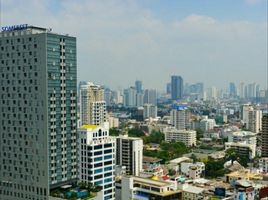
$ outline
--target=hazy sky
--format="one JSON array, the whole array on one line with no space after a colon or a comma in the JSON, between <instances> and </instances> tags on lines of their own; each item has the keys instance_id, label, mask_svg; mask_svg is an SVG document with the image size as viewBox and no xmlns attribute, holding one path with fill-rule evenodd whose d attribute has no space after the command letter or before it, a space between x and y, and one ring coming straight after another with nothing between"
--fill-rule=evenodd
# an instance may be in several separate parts
<instances>
[{"instance_id":1,"label":"hazy sky","mask_svg":"<svg viewBox=\"0 0 268 200\"><path fill-rule=\"evenodd\" d=\"M185 82L205 82L205 88L214 85L218 87L226 87L230 81L239 82L256 82L265 87L267 78L267 0L2 0L1 26L26 23L32 25L52 28L54 32L67 33L77 37L78 59L78 80L89 80L115 88L132 86L137 78L142 80L145 87L152 88L164 89L172 74L181 75Z\"/></svg>"}]
</instances>

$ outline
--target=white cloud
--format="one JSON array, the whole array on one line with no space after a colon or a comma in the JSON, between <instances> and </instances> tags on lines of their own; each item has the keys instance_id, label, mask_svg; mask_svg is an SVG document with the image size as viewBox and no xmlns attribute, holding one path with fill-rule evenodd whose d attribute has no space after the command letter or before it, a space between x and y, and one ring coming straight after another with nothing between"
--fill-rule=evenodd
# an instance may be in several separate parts
<instances>
[{"instance_id":1,"label":"white cloud","mask_svg":"<svg viewBox=\"0 0 268 200\"><path fill-rule=\"evenodd\" d=\"M152 11L142 8L136 1L110 0L73 1L69 0L59 1L57 7L51 8L51 3L56 1L36 0L27 0L27 7L24 1L8 0L3 2L2 23L7 24L16 24L25 23L47 27L52 27L55 32L68 33L77 36L78 50L79 78L85 80L93 80L113 87L130 84L137 78L143 79L145 83L149 87L163 88L165 83L171 74L180 74L190 81L206 81L210 84L222 84L232 80L258 80L265 82L265 72L267 53L266 41L267 27L266 23L255 23L244 21L221 21L209 16L192 14L182 19L174 21L162 21L160 17L155 17Z\"/></svg>"}]
</instances>

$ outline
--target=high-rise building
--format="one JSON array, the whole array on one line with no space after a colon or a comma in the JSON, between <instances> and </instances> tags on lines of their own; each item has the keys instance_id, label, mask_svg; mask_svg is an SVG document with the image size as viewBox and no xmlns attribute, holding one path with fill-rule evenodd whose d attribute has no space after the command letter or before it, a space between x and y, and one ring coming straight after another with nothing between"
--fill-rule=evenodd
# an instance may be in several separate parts
<instances>
[{"instance_id":1,"label":"high-rise building","mask_svg":"<svg viewBox=\"0 0 268 200\"><path fill-rule=\"evenodd\" d=\"M262 157L268 157L268 115L267 113L263 115L262 120L262 129L261 133L262 147Z\"/></svg>"},{"instance_id":2,"label":"high-rise building","mask_svg":"<svg viewBox=\"0 0 268 200\"><path fill-rule=\"evenodd\" d=\"M137 93L136 96L136 106L139 107L143 106L144 102L144 94L142 93Z\"/></svg>"},{"instance_id":3,"label":"high-rise building","mask_svg":"<svg viewBox=\"0 0 268 200\"><path fill-rule=\"evenodd\" d=\"M142 93L142 81L138 80L136 80L135 83L136 92L138 93Z\"/></svg>"},{"instance_id":4,"label":"high-rise building","mask_svg":"<svg viewBox=\"0 0 268 200\"><path fill-rule=\"evenodd\" d=\"M81 126L79 130L78 149L78 153L79 163L78 161L79 181L81 182L90 183L94 185L102 186L102 195L104 200L109 199L114 199L115 189L114 175L115 169L115 139L109 136L109 125L106 121L102 126L92 125L85 125Z\"/></svg>"},{"instance_id":5,"label":"high-rise building","mask_svg":"<svg viewBox=\"0 0 268 200\"><path fill-rule=\"evenodd\" d=\"M89 82L85 85L82 85L81 88L80 93L81 99L80 107L81 121L81 125L88 124L100 125L107 121L106 104L104 100L104 90L102 87L91 82Z\"/></svg>"},{"instance_id":6,"label":"high-rise building","mask_svg":"<svg viewBox=\"0 0 268 200\"><path fill-rule=\"evenodd\" d=\"M243 104L242 106L241 104L240 114L240 118L243 122L243 124L244 124L246 128L248 128L249 120L249 111L252 110L253 110L253 106L249 104Z\"/></svg>"},{"instance_id":7,"label":"high-rise building","mask_svg":"<svg viewBox=\"0 0 268 200\"><path fill-rule=\"evenodd\" d=\"M0 200L18 200L31 199L48 200L50 189L76 181L77 175L76 141L77 139L76 124L77 102L77 75L76 52L76 38L70 36L53 33L45 28L24 25L17 29L15 28L9 31L2 31L0 34L0 70L1 83L0 96L0 120L1 124L0 129L0 163Z\"/></svg>"},{"instance_id":8,"label":"high-rise building","mask_svg":"<svg viewBox=\"0 0 268 200\"><path fill-rule=\"evenodd\" d=\"M171 83L167 83L166 88L166 92L167 94L171 94Z\"/></svg>"},{"instance_id":9,"label":"high-rise building","mask_svg":"<svg viewBox=\"0 0 268 200\"><path fill-rule=\"evenodd\" d=\"M253 109L248 112L248 123L247 128L251 131L257 133L259 133L261 131L262 125L262 111L258 109Z\"/></svg>"},{"instance_id":10,"label":"high-rise building","mask_svg":"<svg viewBox=\"0 0 268 200\"><path fill-rule=\"evenodd\" d=\"M109 88L105 88L104 93L104 101L106 102L106 106L111 106L112 102L112 92Z\"/></svg>"},{"instance_id":11,"label":"high-rise building","mask_svg":"<svg viewBox=\"0 0 268 200\"><path fill-rule=\"evenodd\" d=\"M136 98L136 89L134 87L130 87L130 88L124 90L124 106L129 107L135 107L137 105Z\"/></svg>"},{"instance_id":12,"label":"high-rise building","mask_svg":"<svg viewBox=\"0 0 268 200\"><path fill-rule=\"evenodd\" d=\"M142 170L143 150L143 141L141 138L137 138L129 137L126 135L121 135L116 138L116 164L118 165L125 166L126 168L126 174L130 175L139 176L139 174Z\"/></svg>"},{"instance_id":13,"label":"high-rise building","mask_svg":"<svg viewBox=\"0 0 268 200\"><path fill-rule=\"evenodd\" d=\"M171 123L176 129L181 130L186 130L190 128L191 127L190 118L190 112L187 107L188 106L182 105L174 105L170 113L171 117Z\"/></svg>"},{"instance_id":14,"label":"high-rise building","mask_svg":"<svg viewBox=\"0 0 268 200\"><path fill-rule=\"evenodd\" d=\"M157 116L157 107L156 105L148 104L144 104L143 107L144 109L143 114L143 118L146 119L151 117L152 118L156 118Z\"/></svg>"},{"instance_id":15,"label":"high-rise building","mask_svg":"<svg viewBox=\"0 0 268 200\"><path fill-rule=\"evenodd\" d=\"M231 82L230 84L229 82L229 96L232 97L236 97L237 93L237 92L236 88L235 83Z\"/></svg>"},{"instance_id":16,"label":"high-rise building","mask_svg":"<svg viewBox=\"0 0 268 200\"><path fill-rule=\"evenodd\" d=\"M171 76L171 96L172 100L178 100L182 99L183 95L183 80L181 76Z\"/></svg>"},{"instance_id":17,"label":"high-rise building","mask_svg":"<svg viewBox=\"0 0 268 200\"><path fill-rule=\"evenodd\" d=\"M244 82L241 82L239 85L238 92L238 96L241 98L245 98L245 87Z\"/></svg>"},{"instance_id":18,"label":"high-rise building","mask_svg":"<svg viewBox=\"0 0 268 200\"><path fill-rule=\"evenodd\" d=\"M209 100L214 100L218 98L217 92L217 88L214 86L210 87L212 88L207 88L206 94L206 98Z\"/></svg>"},{"instance_id":19,"label":"high-rise building","mask_svg":"<svg viewBox=\"0 0 268 200\"><path fill-rule=\"evenodd\" d=\"M157 91L154 89L146 89L144 93L144 104L148 104L157 105Z\"/></svg>"}]
</instances>

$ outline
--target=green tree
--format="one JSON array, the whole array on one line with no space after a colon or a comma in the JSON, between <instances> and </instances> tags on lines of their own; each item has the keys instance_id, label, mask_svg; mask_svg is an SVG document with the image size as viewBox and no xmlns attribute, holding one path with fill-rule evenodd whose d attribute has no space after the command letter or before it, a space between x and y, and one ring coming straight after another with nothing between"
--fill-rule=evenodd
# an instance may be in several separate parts
<instances>
[{"instance_id":1,"label":"green tree","mask_svg":"<svg viewBox=\"0 0 268 200\"><path fill-rule=\"evenodd\" d=\"M198 128L194 131L196 131L197 140L200 140L201 137L202 139L204 132L202 129Z\"/></svg>"},{"instance_id":2,"label":"green tree","mask_svg":"<svg viewBox=\"0 0 268 200\"><path fill-rule=\"evenodd\" d=\"M204 164L206 164L205 171L205 176L208 178L215 178L224 176L224 175L226 171L224 168L224 163L225 163L224 159L219 160L215 160L211 158L209 158L207 162Z\"/></svg>"},{"instance_id":3,"label":"green tree","mask_svg":"<svg viewBox=\"0 0 268 200\"><path fill-rule=\"evenodd\" d=\"M155 143L160 144L163 140L164 142L164 134L158 131L154 131L154 129L151 134L148 136L144 137L144 141L145 145L147 143Z\"/></svg>"},{"instance_id":4,"label":"green tree","mask_svg":"<svg viewBox=\"0 0 268 200\"><path fill-rule=\"evenodd\" d=\"M196 163L198 159L197 158L197 157L193 152L190 157L193 161L193 163Z\"/></svg>"},{"instance_id":5,"label":"green tree","mask_svg":"<svg viewBox=\"0 0 268 200\"><path fill-rule=\"evenodd\" d=\"M140 129L134 128L132 130L131 128L128 132L128 136L131 137L140 137L145 136L144 132Z\"/></svg>"},{"instance_id":6,"label":"green tree","mask_svg":"<svg viewBox=\"0 0 268 200\"><path fill-rule=\"evenodd\" d=\"M120 130L116 128L110 128L109 131L109 135L112 136L119 136L120 132Z\"/></svg>"}]
</instances>

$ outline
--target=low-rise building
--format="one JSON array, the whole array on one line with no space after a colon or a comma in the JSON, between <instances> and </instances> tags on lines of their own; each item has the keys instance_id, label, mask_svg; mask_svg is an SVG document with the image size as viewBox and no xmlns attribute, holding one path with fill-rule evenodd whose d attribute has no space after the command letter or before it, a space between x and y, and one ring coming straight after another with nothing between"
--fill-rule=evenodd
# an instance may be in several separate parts
<instances>
[{"instance_id":1,"label":"low-rise building","mask_svg":"<svg viewBox=\"0 0 268 200\"><path fill-rule=\"evenodd\" d=\"M182 200L203 200L204 198L204 194L203 196L204 189L200 187L198 187L188 184L182 184L179 188L183 191L182 194Z\"/></svg>"},{"instance_id":2,"label":"low-rise building","mask_svg":"<svg viewBox=\"0 0 268 200\"><path fill-rule=\"evenodd\" d=\"M232 184L230 185L234 186L235 182L239 180L244 180L248 181L250 180L254 181L254 180L256 181L264 179L262 175L258 173L253 173L249 171L251 170L245 169L242 170L240 170L232 172L228 174L225 174L225 180L226 182Z\"/></svg>"},{"instance_id":3,"label":"low-rise building","mask_svg":"<svg viewBox=\"0 0 268 200\"><path fill-rule=\"evenodd\" d=\"M136 200L144 200L151 199L164 200L177 199L181 199L182 197L182 191L180 190L174 190L172 183L164 181L150 179L148 178L144 178L132 176L125 176L127 177L122 177L121 183L116 183L117 189L117 193L121 194L116 196L121 198L117 200L125 200L129 199Z\"/></svg>"},{"instance_id":4,"label":"low-rise building","mask_svg":"<svg viewBox=\"0 0 268 200\"><path fill-rule=\"evenodd\" d=\"M200 178L204 172L205 170L205 164L202 162L191 163L187 162L182 162L180 165L180 169L181 173L193 179Z\"/></svg>"},{"instance_id":5,"label":"low-rise building","mask_svg":"<svg viewBox=\"0 0 268 200\"><path fill-rule=\"evenodd\" d=\"M172 127L168 127L164 129L165 141L172 142L170 141L182 142L187 146L196 146L196 131L192 130L177 130L176 128Z\"/></svg>"},{"instance_id":6,"label":"low-rise building","mask_svg":"<svg viewBox=\"0 0 268 200\"><path fill-rule=\"evenodd\" d=\"M255 199L255 195L254 188L250 183L244 180L238 180L237 182L236 180L235 187L234 196L234 200L253 200Z\"/></svg>"},{"instance_id":7,"label":"low-rise building","mask_svg":"<svg viewBox=\"0 0 268 200\"><path fill-rule=\"evenodd\" d=\"M208 119L208 116L203 116L203 118L200 122L200 128L204 131L208 131L213 129L216 124L215 119Z\"/></svg>"},{"instance_id":8,"label":"low-rise building","mask_svg":"<svg viewBox=\"0 0 268 200\"><path fill-rule=\"evenodd\" d=\"M241 142L237 143L233 142L229 142L225 143L225 148L226 150L230 148L234 149L237 153L239 155L246 156L250 159L253 159L256 155L256 145L252 144L243 143Z\"/></svg>"}]
</instances>

